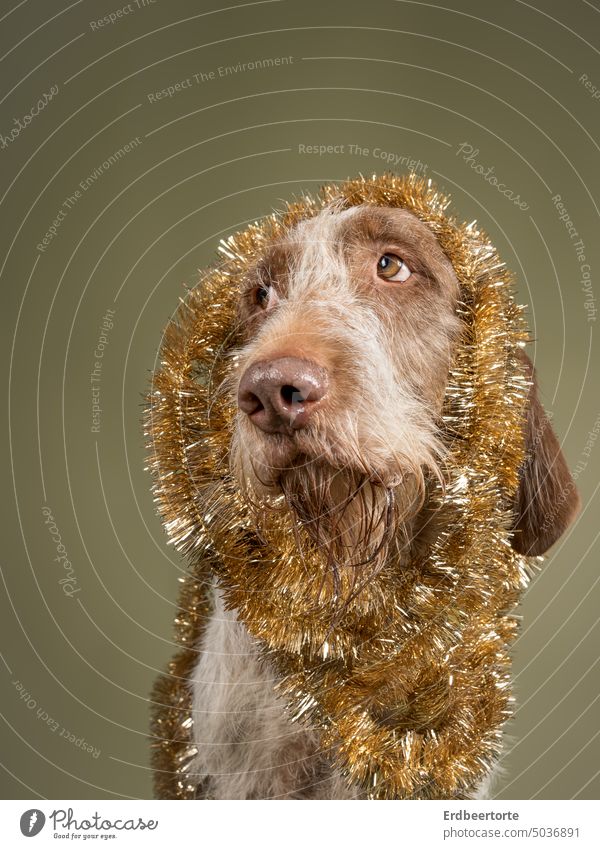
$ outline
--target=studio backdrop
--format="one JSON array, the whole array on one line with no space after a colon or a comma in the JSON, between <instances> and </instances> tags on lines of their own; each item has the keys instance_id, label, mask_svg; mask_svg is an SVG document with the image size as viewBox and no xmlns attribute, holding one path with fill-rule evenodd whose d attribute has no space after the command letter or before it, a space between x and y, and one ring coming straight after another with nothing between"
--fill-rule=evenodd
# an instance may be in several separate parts
<instances>
[{"instance_id":1,"label":"studio backdrop","mask_svg":"<svg viewBox=\"0 0 600 849\"><path fill-rule=\"evenodd\" d=\"M288 201L350 177L415 173L451 196L456 214L484 229L515 277L518 301L525 306L541 397L581 495L582 513L534 579L520 606L521 630L513 649L514 715L508 726L497 798L597 798L600 791L597 491L600 469L597 318L600 258L600 9L588 0L487 3L472 0L339 2L272 0L221 4L215 0L137 0L121 5L113 0L4 0L0 6L0 248L2 352L5 380L1 644L2 794L5 798L150 798L153 793L149 735L152 685L176 650L174 628L178 590L189 566L167 540L153 500L142 427L144 405L165 327L201 270L215 260L219 241L278 210Z\"/></svg>"}]
</instances>

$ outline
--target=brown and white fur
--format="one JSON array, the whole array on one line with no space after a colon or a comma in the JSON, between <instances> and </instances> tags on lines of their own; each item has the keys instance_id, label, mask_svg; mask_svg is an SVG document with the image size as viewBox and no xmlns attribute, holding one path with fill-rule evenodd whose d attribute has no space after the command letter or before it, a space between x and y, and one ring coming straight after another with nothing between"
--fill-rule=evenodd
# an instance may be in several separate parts
<instances>
[{"instance_id":1,"label":"brown and white fur","mask_svg":"<svg viewBox=\"0 0 600 849\"><path fill-rule=\"evenodd\" d=\"M365 206L342 209L333 204L266 248L240 293L239 318L245 342L237 353L234 391L239 408L231 449L231 467L242 490L256 506L256 525L269 521L269 503L283 497L290 508L328 554L332 569L338 577L349 564L367 563L358 580L367 580L394 544L413 550L435 529L427 518L427 480L443 474L444 447L439 437L439 423L450 363L460 330L456 309L459 289L454 269L431 230L407 210ZM290 721L273 688L274 679L243 624L224 605L215 586L213 613L203 638L192 682L197 757L193 766L202 797L228 799L301 798L344 799L357 797L320 747L318 734ZM534 388L530 394L526 431L527 450L515 512L514 548L534 556L545 552L568 527L578 508L578 497L562 453ZM380 262L383 256L400 258L404 264L391 280Z\"/></svg>"}]
</instances>

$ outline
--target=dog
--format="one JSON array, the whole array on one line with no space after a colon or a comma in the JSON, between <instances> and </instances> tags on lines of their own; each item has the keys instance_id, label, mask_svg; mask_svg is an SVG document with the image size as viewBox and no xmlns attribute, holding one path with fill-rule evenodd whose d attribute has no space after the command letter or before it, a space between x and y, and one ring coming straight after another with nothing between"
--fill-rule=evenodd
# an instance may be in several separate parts
<instances>
[{"instance_id":1,"label":"dog","mask_svg":"<svg viewBox=\"0 0 600 849\"><path fill-rule=\"evenodd\" d=\"M238 322L243 342L235 352L236 366L229 390L237 401L237 416L231 439L230 470L255 512L257 529L269 521L269 505L284 502L326 555L336 579L342 583L348 564L367 564L353 571L355 593L382 566L392 547L414 554L440 530L428 506L429 481L443 478L444 445L439 428L451 361L460 335L458 278L432 229L407 209L362 205L346 208L333 203L265 246L239 290ZM349 784L323 748L317 731L292 723L274 689L275 676L235 611L226 609L216 583L212 591L212 612L203 635L191 681L196 755L190 771L198 780L198 797L218 799L360 799L363 791ZM524 366L531 380L525 428L526 458L521 469L511 544L520 554L541 555L568 529L579 507L578 495L555 434L539 400L533 367L523 352ZM484 798L490 775L477 794Z\"/></svg>"}]
</instances>

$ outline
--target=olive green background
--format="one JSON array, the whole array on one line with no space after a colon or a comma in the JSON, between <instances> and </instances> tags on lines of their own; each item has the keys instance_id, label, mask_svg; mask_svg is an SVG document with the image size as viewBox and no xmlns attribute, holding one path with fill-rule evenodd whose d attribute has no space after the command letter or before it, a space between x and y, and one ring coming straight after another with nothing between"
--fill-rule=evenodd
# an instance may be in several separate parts
<instances>
[{"instance_id":1,"label":"olive green background","mask_svg":"<svg viewBox=\"0 0 600 849\"><path fill-rule=\"evenodd\" d=\"M151 682L173 652L171 637L178 578L186 566L168 545L152 504L140 425L143 396L166 322L198 270L212 260L219 238L278 207L281 200L349 175L380 173L404 157L420 161L423 172L452 194L459 217L481 222L518 278L520 299L527 304L543 397L583 496L583 512L572 531L558 544L522 604L523 630L514 652L516 706L500 798L597 798L600 787L597 489L600 448L594 445L600 414L593 292L600 290L599 159L600 100L581 78L600 88L600 12L590 3L440 0L440 4L389 0L339 2L276 0L231 5L183 0L141 3L113 23L93 30L89 23L119 8L119 1L3 0L0 6L0 133L4 138L54 84L59 92L0 152L2 334L9 430L3 442L6 490L0 563L5 591L1 620L2 795L11 798L144 798L152 795L147 734ZM116 310L101 364L99 433L92 432L91 374L105 310ZM586 295L574 244L551 199L559 193L585 247L593 288ZM76 199L42 253L38 247L64 202L96 168L98 178ZM50 509L72 568L72 584L59 584L66 574L42 511ZM289 56L286 63L222 76L218 68ZM471 166L493 173L529 207L521 210ZM148 95L191 78L175 95L150 102ZM102 162L137 136L140 142L103 170ZM322 155L302 152L302 145L335 145L338 151ZM462 143L478 150L470 164L457 150Z\"/></svg>"}]
</instances>

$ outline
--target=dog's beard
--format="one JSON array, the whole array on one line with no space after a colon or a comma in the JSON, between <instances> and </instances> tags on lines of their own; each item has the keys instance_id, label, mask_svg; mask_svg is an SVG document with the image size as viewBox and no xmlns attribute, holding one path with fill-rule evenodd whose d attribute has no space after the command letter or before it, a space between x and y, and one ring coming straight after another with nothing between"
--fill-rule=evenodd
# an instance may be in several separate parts
<instances>
[{"instance_id":1,"label":"dog's beard","mask_svg":"<svg viewBox=\"0 0 600 849\"><path fill-rule=\"evenodd\" d=\"M244 496L253 514L258 532L267 538L271 512L286 510L291 518L297 548L301 558L308 544L318 551L324 565L322 586L319 591L319 602L331 604L334 609L341 610L365 588L391 558L400 558L405 555L412 535L412 521L423 504L426 478L421 468L403 470L392 479L384 480L381 475L365 467L351 466L336 467L321 459L316 461L300 454L292 464L280 472L274 485L267 491L259 484L259 492L245 486Z\"/></svg>"},{"instance_id":2,"label":"dog's beard","mask_svg":"<svg viewBox=\"0 0 600 849\"><path fill-rule=\"evenodd\" d=\"M395 488L383 484L378 477L351 468L337 469L319 462L307 461L286 471L281 475L279 483L288 507L298 530L302 529L322 555L331 583L331 599L340 600L349 593L355 594L367 580L379 571L388 556L390 547L399 529L399 513ZM300 544L301 537L298 532L295 537Z\"/></svg>"}]
</instances>

